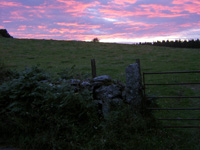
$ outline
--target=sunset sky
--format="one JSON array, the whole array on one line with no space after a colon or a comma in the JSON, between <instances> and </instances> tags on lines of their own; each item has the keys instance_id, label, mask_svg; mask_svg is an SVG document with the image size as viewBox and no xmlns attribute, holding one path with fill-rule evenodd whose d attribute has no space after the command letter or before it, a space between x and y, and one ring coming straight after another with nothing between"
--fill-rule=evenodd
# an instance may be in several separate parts
<instances>
[{"instance_id":1,"label":"sunset sky","mask_svg":"<svg viewBox=\"0 0 200 150\"><path fill-rule=\"evenodd\" d=\"M158 40L189 39L195 39L200 38L200 0L0 0L0 28L6 28L11 35L16 38L52 39L63 40L79 40L90 41L95 37L99 38L101 42L122 42L126 43L137 42L149 42Z\"/></svg>"}]
</instances>

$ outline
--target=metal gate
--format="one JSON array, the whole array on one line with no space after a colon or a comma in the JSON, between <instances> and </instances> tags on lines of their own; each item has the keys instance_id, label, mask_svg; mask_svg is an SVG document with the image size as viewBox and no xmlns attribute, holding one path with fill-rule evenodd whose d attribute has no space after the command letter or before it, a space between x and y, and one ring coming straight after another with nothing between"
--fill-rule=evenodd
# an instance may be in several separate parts
<instances>
[{"instance_id":1,"label":"metal gate","mask_svg":"<svg viewBox=\"0 0 200 150\"><path fill-rule=\"evenodd\" d=\"M196 96L192 95L188 96L179 96L175 95L171 96L150 96L145 92L147 92L147 88L151 88L153 86L174 86L178 85L179 86L183 86L188 85L193 86L200 85L200 71L176 71L172 72L143 72L143 85L144 95L148 100L148 98L163 99L167 99L165 100L172 99L180 99L178 100L187 99L196 99L200 100L200 95ZM157 75L166 75L170 74L172 75L183 74L190 75L195 73L198 77L199 81L197 82L185 82L167 83L146 83L146 77L152 75L155 77ZM196 110L200 110L200 106L196 106L198 107L186 108L179 108L181 107L173 108L145 108L153 111L157 111L168 110L166 111L187 110L192 111ZM165 121L200 121L200 119L198 118L157 118L158 120ZM166 125L168 126L164 126L164 128L200 128L200 126L186 125L188 126L176 125ZM146 103L145 101L144 103Z\"/></svg>"}]
</instances>

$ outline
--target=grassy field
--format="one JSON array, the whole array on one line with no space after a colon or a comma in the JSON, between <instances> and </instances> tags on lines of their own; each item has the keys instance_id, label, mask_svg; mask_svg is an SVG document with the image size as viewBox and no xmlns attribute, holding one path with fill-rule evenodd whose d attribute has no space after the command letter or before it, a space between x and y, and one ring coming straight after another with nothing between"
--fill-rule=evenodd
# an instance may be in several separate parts
<instances>
[{"instance_id":1,"label":"grassy field","mask_svg":"<svg viewBox=\"0 0 200 150\"><path fill-rule=\"evenodd\" d=\"M95 57L97 65L97 75L107 74L115 78L123 78L124 74L125 67L130 64L135 62L135 59L140 59L141 63L141 70L146 72L147 71L168 71L191 70L198 70L200 65L199 58L200 60L200 49L187 49L171 48L161 47L145 46L135 45L117 44L97 43L70 41L39 40L15 39L8 39L0 38L0 59L10 68L19 70L31 66L39 64L43 68L48 71L55 73L61 70L74 65L82 71L90 73L90 60Z\"/></svg>"},{"instance_id":2,"label":"grassy field","mask_svg":"<svg viewBox=\"0 0 200 150\"><path fill-rule=\"evenodd\" d=\"M90 59L96 59L97 69L97 75L102 75L106 74L112 76L110 77L125 81L125 69L129 64L134 63L136 59L140 59L141 65L141 72L172 71L185 71L200 70L200 49L174 48L161 47L138 45L114 44L71 41L40 40L16 39L8 39L0 38L0 60L10 69L22 70L26 67L37 65L49 72L55 74L66 68L70 68L71 66L75 65L79 72L91 73ZM175 136L177 140L178 149L191 150L195 149L196 150L200 149L200 133L198 129L169 129L169 132L173 133L173 137ZM200 86L166 86L164 87L152 87L147 89L147 94L161 96L200 96ZM146 82L153 83L168 83L180 81L181 82L200 82L200 74L195 74L191 75L186 74L182 75L177 75L173 76L169 75L165 76L160 75L156 76L149 76L146 78ZM188 99L168 100L164 99L157 102L162 107L199 107L200 103L199 99ZM163 112L159 111L154 116L166 118L200 118L200 114L199 111L174 111L176 112L167 111ZM200 122L172 122L171 125L200 125ZM166 125L169 123L162 122Z\"/></svg>"}]
</instances>

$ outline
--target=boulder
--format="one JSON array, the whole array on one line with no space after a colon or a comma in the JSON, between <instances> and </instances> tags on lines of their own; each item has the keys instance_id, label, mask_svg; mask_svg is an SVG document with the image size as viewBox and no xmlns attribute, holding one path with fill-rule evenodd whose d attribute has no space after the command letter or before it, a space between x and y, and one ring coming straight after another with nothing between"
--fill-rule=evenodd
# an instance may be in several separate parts
<instances>
[{"instance_id":1,"label":"boulder","mask_svg":"<svg viewBox=\"0 0 200 150\"><path fill-rule=\"evenodd\" d=\"M113 81L111 80L113 79L109 76L107 75L103 75L101 76L95 77L93 80L93 82L101 82L102 83L103 82L104 83Z\"/></svg>"},{"instance_id":2,"label":"boulder","mask_svg":"<svg viewBox=\"0 0 200 150\"><path fill-rule=\"evenodd\" d=\"M102 114L104 118L106 118L110 111L110 101L104 101L102 104Z\"/></svg>"},{"instance_id":3,"label":"boulder","mask_svg":"<svg viewBox=\"0 0 200 150\"><path fill-rule=\"evenodd\" d=\"M126 95L126 102L130 103L134 106L132 107L137 107L141 105L142 97L142 90L141 77L139 65L136 63L132 64L130 64L126 69L126 85L125 89Z\"/></svg>"},{"instance_id":4,"label":"boulder","mask_svg":"<svg viewBox=\"0 0 200 150\"><path fill-rule=\"evenodd\" d=\"M76 86L80 85L81 81L78 79L70 79L68 80L67 80L70 84Z\"/></svg>"},{"instance_id":5,"label":"boulder","mask_svg":"<svg viewBox=\"0 0 200 150\"><path fill-rule=\"evenodd\" d=\"M123 97L121 96L122 94L120 87L118 85L112 84L113 85L106 86L102 86L99 88L95 90L95 95L96 99L106 100L108 99L112 99L117 97L121 97L119 98Z\"/></svg>"},{"instance_id":6,"label":"boulder","mask_svg":"<svg viewBox=\"0 0 200 150\"><path fill-rule=\"evenodd\" d=\"M88 81L82 81L81 83L81 87L86 88L91 86L91 83Z\"/></svg>"},{"instance_id":7,"label":"boulder","mask_svg":"<svg viewBox=\"0 0 200 150\"><path fill-rule=\"evenodd\" d=\"M123 99L119 98L114 98L113 100L112 98L112 103L119 105L123 103Z\"/></svg>"}]
</instances>

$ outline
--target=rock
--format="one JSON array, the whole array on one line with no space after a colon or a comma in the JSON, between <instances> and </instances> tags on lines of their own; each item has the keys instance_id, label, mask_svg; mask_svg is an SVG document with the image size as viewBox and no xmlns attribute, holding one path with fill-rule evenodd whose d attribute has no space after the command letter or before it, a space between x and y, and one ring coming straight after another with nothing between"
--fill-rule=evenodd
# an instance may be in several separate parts
<instances>
[{"instance_id":1,"label":"rock","mask_svg":"<svg viewBox=\"0 0 200 150\"><path fill-rule=\"evenodd\" d=\"M49 86L53 87L54 85L51 83L49 83Z\"/></svg>"},{"instance_id":2,"label":"rock","mask_svg":"<svg viewBox=\"0 0 200 150\"><path fill-rule=\"evenodd\" d=\"M104 118L106 118L110 110L110 101L104 101L102 104L102 113Z\"/></svg>"},{"instance_id":3,"label":"rock","mask_svg":"<svg viewBox=\"0 0 200 150\"><path fill-rule=\"evenodd\" d=\"M112 104L116 105L115 104L119 105L119 104L124 101L121 99L122 95L121 89L120 86L113 84L112 85L108 85L108 86L105 85L101 86L98 88L94 90L94 96L95 94L94 98L100 100L102 102L101 105L101 111L104 118L106 118L106 117L108 114L109 113L111 104Z\"/></svg>"},{"instance_id":4,"label":"rock","mask_svg":"<svg viewBox=\"0 0 200 150\"><path fill-rule=\"evenodd\" d=\"M92 87L97 88L105 84L102 82L93 82L92 85Z\"/></svg>"},{"instance_id":5,"label":"rock","mask_svg":"<svg viewBox=\"0 0 200 150\"><path fill-rule=\"evenodd\" d=\"M71 80L66 80L72 85L76 85L74 86L79 85L80 85L81 81L78 79L69 79Z\"/></svg>"},{"instance_id":6,"label":"rock","mask_svg":"<svg viewBox=\"0 0 200 150\"><path fill-rule=\"evenodd\" d=\"M104 117L103 114L103 101L101 100L94 100L94 102L98 107L98 114L100 118Z\"/></svg>"},{"instance_id":7,"label":"rock","mask_svg":"<svg viewBox=\"0 0 200 150\"><path fill-rule=\"evenodd\" d=\"M94 103L97 104L101 104L102 106L103 102L102 100L94 100Z\"/></svg>"},{"instance_id":8,"label":"rock","mask_svg":"<svg viewBox=\"0 0 200 150\"><path fill-rule=\"evenodd\" d=\"M44 83L49 83L49 81L47 80L42 80L39 82Z\"/></svg>"},{"instance_id":9,"label":"rock","mask_svg":"<svg viewBox=\"0 0 200 150\"><path fill-rule=\"evenodd\" d=\"M91 85L91 83L87 81L83 81L82 83L81 81L81 87L85 88L86 87L90 87Z\"/></svg>"},{"instance_id":10,"label":"rock","mask_svg":"<svg viewBox=\"0 0 200 150\"><path fill-rule=\"evenodd\" d=\"M130 103L134 106L132 107L139 107L137 106L141 105L142 95L142 91L141 78L139 66L137 63L133 63L135 64L130 64L126 69L126 89L125 87L126 95L126 102Z\"/></svg>"},{"instance_id":11,"label":"rock","mask_svg":"<svg viewBox=\"0 0 200 150\"><path fill-rule=\"evenodd\" d=\"M60 79L59 78L60 82L64 83L68 81L65 79Z\"/></svg>"},{"instance_id":12,"label":"rock","mask_svg":"<svg viewBox=\"0 0 200 150\"><path fill-rule=\"evenodd\" d=\"M126 91L124 89L122 92L122 97L125 101L126 99Z\"/></svg>"},{"instance_id":13,"label":"rock","mask_svg":"<svg viewBox=\"0 0 200 150\"><path fill-rule=\"evenodd\" d=\"M95 90L95 97L98 99L104 100L111 99L118 97L121 97L121 90L117 85L111 84L113 85L106 86L102 86L99 88Z\"/></svg>"},{"instance_id":14,"label":"rock","mask_svg":"<svg viewBox=\"0 0 200 150\"><path fill-rule=\"evenodd\" d=\"M120 98L114 98L113 100L112 98L112 103L119 105L123 103L123 100Z\"/></svg>"},{"instance_id":15,"label":"rock","mask_svg":"<svg viewBox=\"0 0 200 150\"><path fill-rule=\"evenodd\" d=\"M94 82L103 82L103 83L107 82L111 82L112 80L112 78L111 77L107 75L102 75L104 76L99 76L94 78L93 81Z\"/></svg>"}]
</instances>

